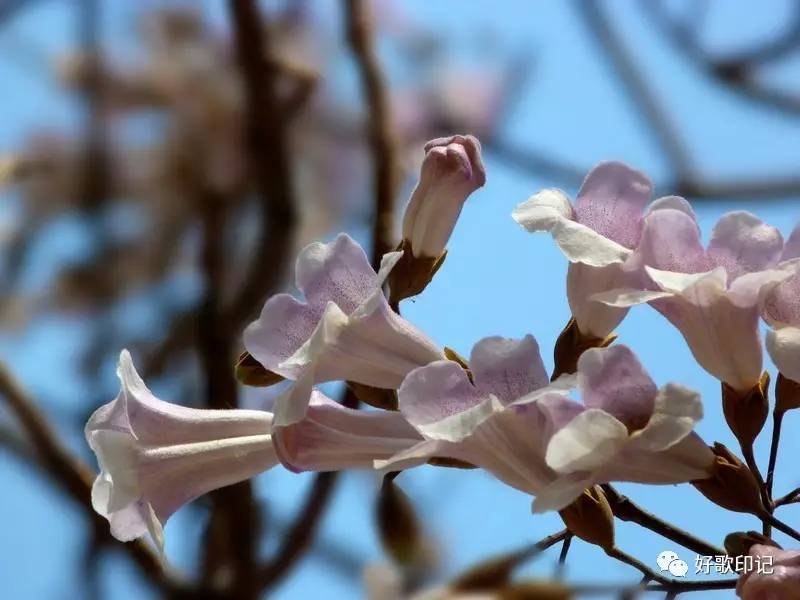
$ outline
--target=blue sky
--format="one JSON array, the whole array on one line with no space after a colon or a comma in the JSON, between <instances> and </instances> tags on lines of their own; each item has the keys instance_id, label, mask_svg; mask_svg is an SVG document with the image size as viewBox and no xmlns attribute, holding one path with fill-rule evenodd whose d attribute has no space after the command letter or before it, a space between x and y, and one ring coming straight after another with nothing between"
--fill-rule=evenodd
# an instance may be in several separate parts
<instances>
[{"instance_id":1,"label":"blue sky","mask_svg":"<svg viewBox=\"0 0 800 600\"><path fill-rule=\"evenodd\" d=\"M602 159L621 159L647 172L658 183L665 181L669 165L578 20L572 3L500 0L491 3L413 0L401 4L413 18L446 35L456 53L465 53L477 36L495 34L508 49L524 48L536 54L534 73L504 125L503 138L587 168ZM467 354L474 342L487 335L518 337L531 332L538 340L548 367L553 342L569 316L564 290L565 261L548 236L524 233L510 218L511 209L538 189L560 184L513 169L487 152L488 182L468 203L449 246L448 260L421 298L404 304L404 314L438 341ZM653 89L689 145L693 164L709 178L784 173L800 170L800 120L758 109L703 78L650 28L636 2L623 0L607 4ZM514 548L560 529L557 515L530 515L530 499L477 471L452 471L425 467L405 474L398 481L423 510L423 521L439 543L446 571L451 573L493 554ZM56 492L26 467L0 452L0 513L9 516L0 546L0 570L8 598L73 597L80 594L82 533L81 512L62 502ZM694 363L679 333L648 307L637 307L618 329L620 340L633 348L658 384L677 381L703 393L706 415L698 430L705 439L736 446L721 417L718 383ZM70 378L70 362L81 325L60 320L37 323L24 335L2 336L0 354L33 391L53 399L53 414L83 391ZM70 127L76 110L48 83L44 71L0 57L1 102L0 153L14 148L31 129L44 123ZM757 527L755 519L718 510L688 486L659 488L630 485L621 487L644 506L719 545L727 532ZM321 531L324 540L339 540L369 563L383 560L371 523L370 493L378 487L371 475L347 474ZM715 49L736 48L779 28L791 9L788 1L761 2L757 11L744 0L713 9L707 20L706 38ZM35 48L47 58L70 43L74 26L68 3L48 0L0 31L0 49ZM361 590L316 559L308 559L273 597L299 600L321 592L330 599L358 597ZM752 201L694 203L706 236L720 214L732 209L748 209L787 232L800 220L797 199L775 203ZM634 582L637 572L611 561L587 544L575 543L567 571L577 581ZM311 479L277 469L258 478L258 495L268 498L275 515L288 517ZM694 554L628 524L618 524L619 546L654 566L657 553L672 548L693 567ZM189 566L188 549L202 531L195 511L181 511L167 526L168 554L177 565ZM125 561L112 557L101 568L104 597L124 599L148 597ZM776 483L778 492L800 485L800 472L789 458L800 453L800 436L784 435ZM77 243L74 231L67 223L53 235L53 246L41 249L42 261L53 252L72 252ZM108 37L126 30L125 17L135 10L117 1L107 13ZM768 74L771 80L788 84L800 74L799 58ZM530 573L549 574L557 551L531 565ZM782 516L800 523L800 508L788 508ZM221 15L221 2L204 2L210 12ZM799 416L788 416L787 431L800 427ZM765 457L768 434L759 439L759 456ZM729 598L730 592L705 593L702 598ZM68 441L78 449L82 441L74 432ZM326 1L322 10L330 13L336 4ZM47 378L40 377L43 363L49 369ZM659 188L656 195L670 194L672 190ZM364 239L365 231L350 231Z\"/></svg>"}]
</instances>

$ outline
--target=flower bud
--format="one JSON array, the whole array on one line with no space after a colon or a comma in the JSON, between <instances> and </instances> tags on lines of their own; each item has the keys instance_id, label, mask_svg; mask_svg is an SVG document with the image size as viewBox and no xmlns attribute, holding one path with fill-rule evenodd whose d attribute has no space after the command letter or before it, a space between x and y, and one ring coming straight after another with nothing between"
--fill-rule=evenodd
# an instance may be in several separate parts
<instances>
[{"instance_id":1,"label":"flower bud","mask_svg":"<svg viewBox=\"0 0 800 600\"><path fill-rule=\"evenodd\" d=\"M480 142L473 136L454 135L450 137L434 139L426 144L419 182L411 197L403 218L403 238L409 242L414 257L437 258L442 254L466 199L473 192L484 185L486 177L481 155Z\"/></svg>"},{"instance_id":2,"label":"flower bud","mask_svg":"<svg viewBox=\"0 0 800 600\"><path fill-rule=\"evenodd\" d=\"M755 531L747 531L745 532L734 532L726 536L724 543L725 548L729 556L747 556L753 546L757 544L781 548L776 542L767 536Z\"/></svg>"},{"instance_id":3,"label":"flower bud","mask_svg":"<svg viewBox=\"0 0 800 600\"><path fill-rule=\"evenodd\" d=\"M760 379L759 384L744 394L735 390L730 386L723 382L722 391L723 411L728 425L743 447L750 447L765 425L769 411L768 391L770 379L769 374L765 371Z\"/></svg>"},{"instance_id":4,"label":"flower bud","mask_svg":"<svg viewBox=\"0 0 800 600\"><path fill-rule=\"evenodd\" d=\"M497 595L498 600L569 600L574 597L573 591L567 586L556 581L528 581L522 582L514 583L500 590Z\"/></svg>"},{"instance_id":5,"label":"flower bud","mask_svg":"<svg viewBox=\"0 0 800 600\"><path fill-rule=\"evenodd\" d=\"M715 443L712 449L716 457L715 463L712 469L712 476L704 480L693 481L692 485L707 498L716 504L731 511L758 514L762 513L764 509L762 504L759 485L749 468L744 464L726 447L720 443Z\"/></svg>"},{"instance_id":6,"label":"flower bud","mask_svg":"<svg viewBox=\"0 0 800 600\"><path fill-rule=\"evenodd\" d=\"M248 352L244 351L240 355L235 365L234 370L235 377L238 382L244 385L256 387L267 387L284 380L282 376L266 369Z\"/></svg>"},{"instance_id":7,"label":"flower bud","mask_svg":"<svg viewBox=\"0 0 800 600\"><path fill-rule=\"evenodd\" d=\"M800 383L792 380L780 373L777 380L775 392L776 396L776 402L775 413L784 413L789 410L800 408Z\"/></svg>"},{"instance_id":8,"label":"flower bud","mask_svg":"<svg viewBox=\"0 0 800 600\"><path fill-rule=\"evenodd\" d=\"M583 540L607 550L614 548L614 516L612 510L604 493L599 486L593 486L582 493L580 497L571 504L559 512L562 519L569 530L575 535Z\"/></svg>"},{"instance_id":9,"label":"flower bud","mask_svg":"<svg viewBox=\"0 0 800 600\"><path fill-rule=\"evenodd\" d=\"M376 506L376 520L382 546L386 552L400 565L411 566L416 562L418 552L422 544L420 527L412 504L404 492L394 482L391 474L384 477Z\"/></svg>"}]
</instances>

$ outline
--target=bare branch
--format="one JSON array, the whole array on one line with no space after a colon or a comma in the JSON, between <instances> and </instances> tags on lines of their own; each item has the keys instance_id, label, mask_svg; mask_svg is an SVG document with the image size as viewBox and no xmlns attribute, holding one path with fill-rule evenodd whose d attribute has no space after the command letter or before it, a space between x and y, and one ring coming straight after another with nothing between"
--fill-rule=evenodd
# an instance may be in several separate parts
<instances>
[{"instance_id":1,"label":"bare branch","mask_svg":"<svg viewBox=\"0 0 800 600\"><path fill-rule=\"evenodd\" d=\"M361 0L345 0L346 14L347 37L358 67L362 86L368 107L368 136L373 164L373 178L375 210L372 246L372 265L377 269L382 255L394 248L394 196L396 181L396 161L395 142L393 138L385 80L380 68L373 45L373 33L366 3Z\"/></svg>"}]
</instances>

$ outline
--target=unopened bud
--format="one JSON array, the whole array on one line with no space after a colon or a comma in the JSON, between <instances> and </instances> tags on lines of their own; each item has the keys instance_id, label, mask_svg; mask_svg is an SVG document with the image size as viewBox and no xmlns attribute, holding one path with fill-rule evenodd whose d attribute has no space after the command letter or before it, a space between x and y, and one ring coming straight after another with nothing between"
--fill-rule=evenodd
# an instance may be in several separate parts
<instances>
[{"instance_id":1,"label":"unopened bud","mask_svg":"<svg viewBox=\"0 0 800 600\"><path fill-rule=\"evenodd\" d=\"M256 387L267 387L282 381L284 377L266 369L248 352L244 351L240 355L235 365L234 370L235 377L237 381L244 385Z\"/></svg>"},{"instance_id":2,"label":"unopened bud","mask_svg":"<svg viewBox=\"0 0 800 600\"><path fill-rule=\"evenodd\" d=\"M401 565L412 566L416 563L418 558L417 554L422 545L420 527L413 506L407 496L393 481L393 477L390 473L383 480L376 507L376 520L381 542L385 552Z\"/></svg>"},{"instance_id":3,"label":"unopened bud","mask_svg":"<svg viewBox=\"0 0 800 600\"><path fill-rule=\"evenodd\" d=\"M747 392L743 393L736 390L722 382L722 393L723 411L728 425L743 447L750 447L765 425L769 411L768 391L770 379L769 374L765 371L760 379L759 384Z\"/></svg>"},{"instance_id":4,"label":"unopened bud","mask_svg":"<svg viewBox=\"0 0 800 600\"><path fill-rule=\"evenodd\" d=\"M726 536L724 543L725 548L729 556L747 556L752 546L758 544L781 548L776 542L767 536L755 531L747 531L745 532L734 532Z\"/></svg>"},{"instance_id":5,"label":"unopened bud","mask_svg":"<svg viewBox=\"0 0 800 600\"><path fill-rule=\"evenodd\" d=\"M617 336L612 334L604 338L599 338L588 335L581 332L574 317L569 321L557 339L554 349L554 371L551 379L555 381L560 375L573 373L577 372L577 363L584 351L593 348L604 348L613 343Z\"/></svg>"},{"instance_id":6,"label":"unopened bud","mask_svg":"<svg viewBox=\"0 0 800 600\"><path fill-rule=\"evenodd\" d=\"M784 413L790 410L800 408L800 383L790 379L779 372L775 390L776 400L775 413Z\"/></svg>"},{"instance_id":7,"label":"unopened bud","mask_svg":"<svg viewBox=\"0 0 800 600\"><path fill-rule=\"evenodd\" d=\"M422 163L419 182L412 194L403 218L403 238L409 241L415 257L437 258L443 253L464 204L469 195L485 184L486 174L482 161L480 142L472 135L455 135L449 137L434 139L425 145L425 157Z\"/></svg>"},{"instance_id":8,"label":"unopened bud","mask_svg":"<svg viewBox=\"0 0 800 600\"><path fill-rule=\"evenodd\" d=\"M496 596L499 600L569 600L574 597L572 590L567 586L561 583L554 581L528 581L522 582L514 583L499 590Z\"/></svg>"},{"instance_id":9,"label":"unopened bud","mask_svg":"<svg viewBox=\"0 0 800 600\"><path fill-rule=\"evenodd\" d=\"M391 411L398 411L398 400L396 390L379 388L355 382L348 381L347 386L356 396L358 400L373 407Z\"/></svg>"},{"instance_id":10,"label":"unopened bud","mask_svg":"<svg viewBox=\"0 0 800 600\"><path fill-rule=\"evenodd\" d=\"M613 548L615 543L614 528L614 516L612 510L604 493L599 486L593 486L582 493L572 504L561 510L559 514L570 532L583 540L607 550Z\"/></svg>"},{"instance_id":11,"label":"unopened bud","mask_svg":"<svg viewBox=\"0 0 800 600\"><path fill-rule=\"evenodd\" d=\"M743 463L726 447L720 443L715 443L712 449L716 457L710 478L695 481L691 484L707 498L719 506L731 511L755 514L760 514L764 510L761 498L759 485L750 469Z\"/></svg>"}]
</instances>

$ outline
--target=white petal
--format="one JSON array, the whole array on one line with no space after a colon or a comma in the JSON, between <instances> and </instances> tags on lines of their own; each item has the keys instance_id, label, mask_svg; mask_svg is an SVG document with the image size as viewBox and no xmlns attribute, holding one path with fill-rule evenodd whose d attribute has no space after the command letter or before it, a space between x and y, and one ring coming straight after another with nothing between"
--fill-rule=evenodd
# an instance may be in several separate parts
<instances>
[{"instance_id":1,"label":"white petal","mask_svg":"<svg viewBox=\"0 0 800 600\"><path fill-rule=\"evenodd\" d=\"M655 269L646 265L645 269L653 281L664 291L675 293L682 293L701 282L707 285L714 285L720 289L725 290L727 286L727 277L725 269L718 267L711 271L700 273L680 273Z\"/></svg>"},{"instance_id":2,"label":"white petal","mask_svg":"<svg viewBox=\"0 0 800 600\"><path fill-rule=\"evenodd\" d=\"M700 395L692 390L679 385L670 383L660 389L656 398L653 414L645 428L633 434L630 441L635 447L650 451L660 451L665 450L677 443L688 435L703 416L703 409Z\"/></svg>"},{"instance_id":3,"label":"white petal","mask_svg":"<svg viewBox=\"0 0 800 600\"><path fill-rule=\"evenodd\" d=\"M588 409L577 416L564 427L555 433L548 444L545 460L548 466L559 473L569 473L596 469L612 458L628 440L628 431L624 424L611 415L600 409Z\"/></svg>"},{"instance_id":4,"label":"white petal","mask_svg":"<svg viewBox=\"0 0 800 600\"><path fill-rule=\"evenodd\" d=\"M584 490L591 486L594 482L591 477L571 476L562 476L546 486L537 494L532 505L532 511L535 513L541 513L553 510L560 510L566 507L579 497Z\"/></svg>"},{"instance_id":5,"label":"white petal","mask_svg":"<svg viewBox=\"0 0 800 600\"><path fill-rule=\"evenodd\" d=\"M800 382L800 328L790 327L786 327L775 330L767 331L766 342L767 349L773 361L780 372L786 377L796 382Z\"/></svg>"},{"instance_id":6,"label":"white petal","mask_svg":"<svg viewBox=\"0 0 800 600\"><path fill-rule=\"evenodd\" d=\"M673 297L673 292L639 290L624 288L595 294L591 296L591 300L611 306L618 307L629 307L647 303L659 299Z\"/></svg>"},{"instance_id":7,"label":"white petal","mask_svg":"<svg viewBox=\"0 0 800 600\"><path fill-rule=\"evenodd\" d=\"M599 234L592 229L570 219L572 209L563 193L557 190L544 190L518 206L512 214L513 218L530 232L549 231L560 249L571 262L580 262L593 266L600 267L615 263L622 263L632 252L623 246Z\"/></svg>"}]
</instances>

